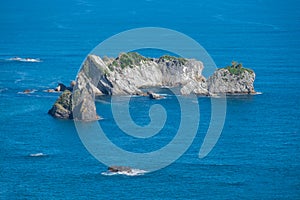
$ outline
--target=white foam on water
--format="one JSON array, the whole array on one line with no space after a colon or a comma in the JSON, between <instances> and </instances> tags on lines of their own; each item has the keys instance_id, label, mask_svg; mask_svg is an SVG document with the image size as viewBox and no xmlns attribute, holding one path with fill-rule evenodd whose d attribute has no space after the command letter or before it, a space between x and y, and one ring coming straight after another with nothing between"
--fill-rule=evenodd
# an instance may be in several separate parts
<instances>
[{"instance_id":1,"label":"white foam on water","mask_svg":"<svg viewBox=\"0 0 300 200\"><path fill-rule=\"evenodd\" d=\"M30 157L40 157L47 156L47 155L40 152L40 153L29 154Z\"/></svg>"},{"instance_id":2,"label":"white foam on water","mask_svg":"<svg viewBox=\"0 0 300 200\"><path fill-rule=\"evenodd\" d=\"M45 89L43 90L42 91L42 92L49 93L61 93L61 91L55 91L53 88L53 91L47 91L50 89Z\"/></svg>"},{"instance_id":3,"label":"white foam on water","mask_svg":"<svg viewBox=\"0 0 300 200\"><path fill-rule=\"evenodd\" d=\"M102 172L101 175L108 176L120 175L131 176L140 176L145 174L146 172L147 174L147 171L139 169L131 169L131 171L123 171L115 172L105 171L107 172Z\"/></svg>"},{"instance_id":4,"label":"white foam on water","mask_svg":"<svg viewBox=\"0 0 300 200\"><path fill-rule=\"evenodd\" d=\"M222 98L223 96L217 94L213 94L208 97L215 98Z\"/></svg>"},{"instance_id":5,"label":"white foam on water","mask_svg":"<svg viewBox=\"0 0 300 200\"><path fill-rule=\"evenodd\" d=\"M17 57L13 57L6 60L12 61L27 62L43 62L38 58L25 58Z\"/></svg>"},{"instance_id":6,"label":"white foam on water","mask_svg":"<svg viewBox=\"0 0 300 200\"><path fill-rule=\"evenodd\" d=\"M165 85L167 86L161 86L162 89L168 89L172 87Z\"/></svg>"},{"instance_id":7,"label":"white foam on water","mask_svg":"<svg viewBox=\"0 0 300 200\"><path fill-rule=\"evenodd\" d=\"M8 90L8 88L0 88L0 93L1 93Z\"/></svg>"},{"instance_id":8,"label":"white foam on water","mask_svg":"<svg viewBox=\"0 0 300 200\"><path fill-rule=\"evenodd\" d=\"M24 80L23 78L19 78L21 79L16 79L14 82L15 84L20 82Z\"/></svg>"}]
</instances>

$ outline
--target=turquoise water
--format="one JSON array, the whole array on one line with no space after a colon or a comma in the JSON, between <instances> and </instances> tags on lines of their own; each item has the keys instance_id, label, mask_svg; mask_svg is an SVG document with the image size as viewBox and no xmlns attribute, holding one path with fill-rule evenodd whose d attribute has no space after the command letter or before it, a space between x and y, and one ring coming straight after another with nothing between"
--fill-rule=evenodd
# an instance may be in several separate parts
<instances>
[{"instance_id":1,"label":"turquoise water","mask_svg":"<svg viewBox=\"0 0 300 200\"><path fill-rule=\"evenodd\" d=\"M300 69L300 21L298 1L174 1L165 1L148 0L144 1L47 1L20 1L2 2L0 8L0 148L0 199L75 199L79 198L94 199L278 199L299 199L300 180L300 146L299 125L300 113L299 109ZM204 46L218 66L222 67L234 60L242 62L245 67L252 68L256 73L255 89L262 95L235 97L228 97L226 122L220 139L211 153L203 159L198 159L198 152L210 120L210 98L198 97L201 114L198 133L192 145L182 157L171 165L161 170L140 176L104 176L107 167L89 154L77 135L73 122L54 119L46 113L56 99L58 94L45 93L41 90L55 87L59 81L67 83L75 77L84 58L98 43L115 34L133 28L148 26L163 27L176 30L188 35ZM99 122L109 130L113 130L110 136L113 142L128 150L139 152L160 148L171 140L177 127L178 115L168 114L169 120L164 130L168 133L165 139L158 138L153 141L140 141L129 138L130 143L115 125L110 110L109 98L96 103L98 112L105 119ZM137 123L143 125L149 123L148 106L154 103L147 98L140 97L131 99L131 111L136 118ZM171 98L160 102L171 113L178 110L177 101ZM26 58L40 58L42 62L22 62L6 60L15 56ZM33 89L38 91L26 95L19 93L26 89ZM30 155L42 152L44 156Z\"/></svg>"}]
</instances>

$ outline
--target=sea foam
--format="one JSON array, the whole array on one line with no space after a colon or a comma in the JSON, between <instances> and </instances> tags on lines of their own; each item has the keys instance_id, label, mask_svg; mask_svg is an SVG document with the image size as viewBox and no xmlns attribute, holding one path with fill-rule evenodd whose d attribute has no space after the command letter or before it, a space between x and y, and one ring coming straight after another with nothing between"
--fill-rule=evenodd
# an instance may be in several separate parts
<instances>
[{"instance_id":1,"label":"sea foam","mask_svg":"<svg viewBox=\"0 0 300 200\"><path fill-rule=\"evenodd\" d=\"M25 58L17 57L13 57L6 60L12 61L27 62L43 62L38 58Z\"/></svg>"},{"instance_id":2,"label":"sea foam","mask_svg":"<svg viewBox=\"0 0 300 200\"><path fill-rule=\"evenodd\" d=\"M40 152L40 153L29 154L30 157L43 157L48 155L45 154Z\"/></svg>"},{"instance_id":3,"label":"sea foam","mask_svg":"<svg viewBox=\"0 0 300 200\"><path fill-rule=\"evenodd\" d=\"M147 171L139 169L132 169L130 172L126 171L112 172L108 171L100 173L105 176L123 175L128 176L140 176L145 174L146 172L147 174Z\"/></svg>"}]
</instances>

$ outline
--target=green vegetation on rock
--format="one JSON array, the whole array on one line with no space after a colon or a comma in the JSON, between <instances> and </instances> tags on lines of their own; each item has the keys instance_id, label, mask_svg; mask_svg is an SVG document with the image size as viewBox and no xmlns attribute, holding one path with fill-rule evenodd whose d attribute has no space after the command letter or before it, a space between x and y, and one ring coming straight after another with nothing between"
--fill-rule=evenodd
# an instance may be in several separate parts
<instances>
[{"instance_id":1,"label":"green vegetation on rock","mask_svg":"<svg viewBox=\"0 0 300 200\"><path fill-rule=\"evenodd\" d=\"M72 92L68 91L70 90L65 90L55 103L55 104L60 105L66 109L71 110L72 110Z\"/></svg>"},{"instance_id":2,"label":"green vegetation on rock","mask_svg":"<svg viewBox=\"0 0 300 200\"><path fill-rule=\"evenodd\" d=\"M164 55L160 57L159 60L160 61L164 60L165 61L177 62L181 65L183 65L187 63L187 59L181 57L177 57L168 55Z\"/></svg>"},{"instance_id":3,"label":"green vegetation on rock","mask_svg":"<svg viewBox=\"0 0 300 200\"><path fill-rule=\"evenodd\" d=\"M126 54L128 55L127 56L131 59L132 59L135 64L139 64L141 61L145 61L150 60L150 59L143 56L136 52L130 52Z\"/></svg>"},{"instance_id":4,"label":"green vegetation on rock","mask_svg":"<svg viewBox=\"0 0 300 200\"><path fill-rule=\"evenodd\" d=\"M244 72L246 71L250 73L253 73L253 70L249 69L243 67L242 63L239 63L235 61L232 61L231 66L228 66L223 69L227 69L228 70L230 74L235 75L240 75Z\"/></svg>"},{"instance_id":5,"label":"green vegetation on rock","mask_svg":"<svg viewBox=\"0 0 300 200\"><path fill-rule=\"evenodd\" d=\"M70 90L65 90L57 100L50 110L49 109L48 114L52 115L54 117L62 119L71 119L73 118L72 109L72 92L68 91Z\"/></svg>"},{"instance_id":6,"label":"green vegetation on rock","mask_svg":"<svg viewBox=\"0 0 300 200\"><path fill-rule=\"evenodd\" d=\"M121 67L123 70L126 67L131 67L131 68L135 65L139 65L141 61L146 61L151 59L145 57L141 55L136 52L130 52L128 53L122 53L108 66L111 71L113 71L113 68L116 67Z\"/></svg>"},{"instance_id":7,"label":"green vegetation on rock","mask_svg":"<svg viewBox=\"0 0 300 200\"><path fill-rule=\"evenodd\" d=\"M145 57L136 52L131 52L127 53L122 53L114 60L108 65L108 69L109 67L110 71L113 71L115 67L120 67L123 69L127 67L133 68L135 66L139 66L142 61L153 61L153 59ZM177 63L181 65L185 65L188 61L187 59L181 57L177 57L168 55L162 55L158 60L158 62L172 62Z\"/></svg>"}]
</instances>

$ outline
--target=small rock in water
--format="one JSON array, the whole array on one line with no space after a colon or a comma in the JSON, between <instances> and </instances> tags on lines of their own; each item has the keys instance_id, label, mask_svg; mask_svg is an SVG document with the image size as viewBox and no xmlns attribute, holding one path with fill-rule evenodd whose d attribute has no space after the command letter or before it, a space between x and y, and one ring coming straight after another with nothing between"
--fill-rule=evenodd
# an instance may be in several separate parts
<instances>
[{"instance_id":1,"label":"small rock in water","mask_svg":"<svg viewBox=\"0 0 300 200\"><path fill-rule=\"evenodd\" d=\"M32 92L32 90L28 89L27 89L22 92L25 94L27 94Z\"/></svg>"},{"instance_id":2,"label":"small rock in water","mask_svg":"<svg viewBox=\"0 0 300 200\"><path fill-rule=\"evenodd\" d=\"M57 87L56 86L55 91L62 91L62 92L66 90L67 88L64 84L60 83L59 83Z\"/></svg>"},{"instance_id":3,"label":"small rock in water","mask_svg":"<svg viewBox=\"0 0 300 200\"><path fill-rule=\"evenodd\" d=\"M148 94L151 99L160 99L164 98L164 97L156 93L149 91Z\"/></svg>"},{"instance_id":4,"label":"small rock in water","mask_svg":"<svg viewBox=\"0 0 300 200\"><path fill-rule=\"evenodd\" d=\"M76 80L75 82L74 80L70 82L70 87L73 88L76 84Z\"/></svg>"},{"instance_id":5,"label":"small rock in water","mask_svg":"<svg viewBox=\"0 0 300 200\"><path fill-rule=\"evenodd\" d=\"M63 91L68 90L72 92L73 91L73 87L77 84L76 83L75 81L71 81L70 84L70 86L68 87L61 83L59 83L57 87L54 89L48 89L43 91L46 92L50 92L48 93L59 92L65 92Z\"/></svg>"},{"instance_id":6,"label":"small rock in water","mask_svg":"<svg viewBox=\"0 0 300 200\"><path fill-rule=\"evenodd\" d=\"M108 171L113 172L124 172L131 173L132 171L133 170L129 167L123 166L109 166L108 169Z\"/></svg>"},{"instance_id":7,"label":"small rock in water","mask_svg":"<svg viewBox=\"0 0 300 200\"><path fill-rule=\"evenodd\" d=\"M56 91L53 89L46 89L48 90L44 90L44 92L52 93Z\"/></svg>"}]
</instances>

